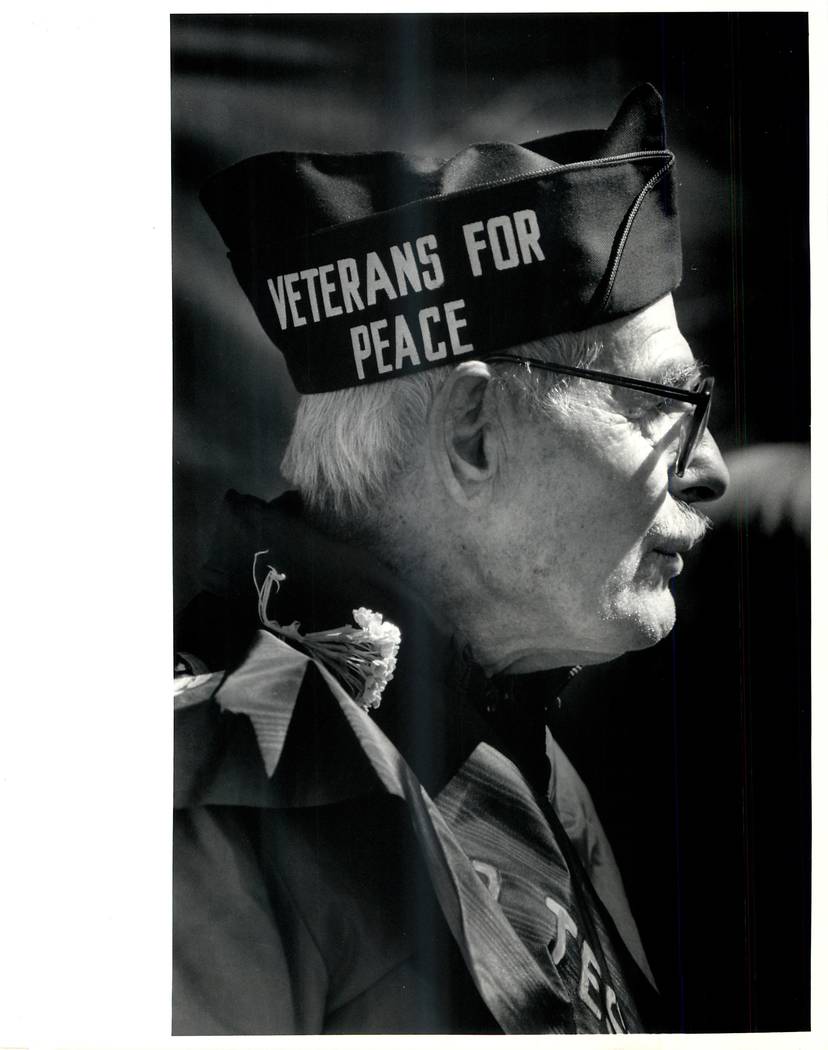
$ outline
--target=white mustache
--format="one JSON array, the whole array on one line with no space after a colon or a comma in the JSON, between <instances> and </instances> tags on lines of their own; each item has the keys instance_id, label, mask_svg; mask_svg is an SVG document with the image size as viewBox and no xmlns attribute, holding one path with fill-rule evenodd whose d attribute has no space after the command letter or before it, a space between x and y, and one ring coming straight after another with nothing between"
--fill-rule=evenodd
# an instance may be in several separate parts
<instances>
[{"instance_id":1,"label":"white mustache","mask_svg":"<svg viewBox=\"0 0 828 1050\"><path fill-rule=\"evenodd\" d=\"M672 500L673 512L671 522L660 522L650 530L650 538L657 540L661 539L675 545L679 545L685 549L689 549L700 541L712 527L712 520L705 514L692 505L679 500Z\"/></svg>"}]
</instances>

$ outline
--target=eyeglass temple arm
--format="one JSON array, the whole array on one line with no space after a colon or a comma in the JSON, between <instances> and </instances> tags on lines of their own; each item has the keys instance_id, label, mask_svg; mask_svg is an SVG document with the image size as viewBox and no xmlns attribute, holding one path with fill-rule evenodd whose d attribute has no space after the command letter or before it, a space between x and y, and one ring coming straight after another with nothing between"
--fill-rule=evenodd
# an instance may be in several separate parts
<instances>
[{"instance_id":1,"label":"eyeglass temple arm","mask_svg":"<svg viewBox=\"0 0 828 1050\"><path fill-rule=\"evenodd\" d=\"M600 371L547 362L536 358L504 354L487 357L489 362L525 363L552 372L601 382L659 395L666 395L696 405L700 404L704 397L703 393L613 374Z\"/></svg>"}]
</instances>

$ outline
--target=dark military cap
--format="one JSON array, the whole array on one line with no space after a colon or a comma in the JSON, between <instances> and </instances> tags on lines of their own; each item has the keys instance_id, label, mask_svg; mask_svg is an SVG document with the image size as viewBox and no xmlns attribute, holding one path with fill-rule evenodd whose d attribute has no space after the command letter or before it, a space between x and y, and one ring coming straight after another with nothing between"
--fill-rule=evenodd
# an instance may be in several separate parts
<instances>
[{"instance_id":1,"label":"dark military cap","mask_svg":"<svg viewBox=\"0 0 828 1050\"><path fill-rule=\"evenodd\" d=\"M357 386L472 357L478 358L555 333L580 330L641 309L674 289L681 279L681 247L675 198L674 155L666 148L662 100L651 85L641 85L628 96L608 129L568 132L519 145L502 142L472 145L445 161L388 152L354 154L270 153L250 158L213 177L202 190L202 201L227 245L233 269L269 337L284 354L296 388L304 394Z\"/></svg>"}]
</instances>

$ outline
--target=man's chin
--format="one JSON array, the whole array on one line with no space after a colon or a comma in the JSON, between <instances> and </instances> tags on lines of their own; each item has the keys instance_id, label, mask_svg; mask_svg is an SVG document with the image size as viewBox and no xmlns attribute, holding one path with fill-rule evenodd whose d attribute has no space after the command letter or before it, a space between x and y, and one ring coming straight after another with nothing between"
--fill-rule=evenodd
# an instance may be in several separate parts
<instances>
[{"instance_id":1,"label":"man's chin","mask_svg":"<svg viewBox=\"0 0 828 1050\"><path fill-rule=\"evenodd\" d=\"M671 600L669 611L665 611L664 615L643 617L634 622L632 634L635 641L629 648L638 650L654 646L668 636L675 624L675 608Z\"/></svg>"},{"instance_id":2,"label":"man's chin","mask_svg":"<svg viewBox=\"0 0 828 1050\"><path fill-rule=\"evenodd\" d=\"M597 619L593 616L582 620L588 631L571 638L568 645L529 647L505 667L497 668L512 674L526 674L553 668L578 664L584 666L610 662L629 652L645 649L654 646L668 635L674 626L676 614L674 599L665 585L656 592L649 590L645 593L627 592L623 598L604 608Z\"/></svg>"},{"instance_id":3,"label":"man's chin","mask_svg":"<svg viewBox=\"0 0 828 1050\"><path fill-rule=\"evenodd\" d=\"M637 602L635 610L617 611L605 625L611 628L590 642L567 653L565 660L558 660L553 666L579 664L584 666L610 662L629 652L641 650L652 647L667 637L675 623L675 605L668 593L668 601L659 603L655 607L650 603L643 605Z\"/></svg>"},{"instance_id":4,"label":"man's chin","mask_svg":"<svg viewBox=\"0 0 828 1050\"><path fill-rule=\"evenodd\" d=\"M635 651L652 647L667 637L675 625L676 613L674 600L669 590L665 587L657 594L648 594L645 598L631 599L628 605L615 611L616 629L615 635L617 650L616 655L620 655L624 652Z\"/></svg>"}]
</instances>

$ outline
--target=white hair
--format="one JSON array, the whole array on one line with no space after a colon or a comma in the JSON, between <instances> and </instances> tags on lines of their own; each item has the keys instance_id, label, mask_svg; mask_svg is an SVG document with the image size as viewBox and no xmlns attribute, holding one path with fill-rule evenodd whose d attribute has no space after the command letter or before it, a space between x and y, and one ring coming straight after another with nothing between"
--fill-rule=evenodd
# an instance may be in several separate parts
<instances>
[{"instance_id":1,"label":"white hair","mask_svg":"<svg viewBox=\"0 0 828 1050\"><path fill-rule=\"evenodd\" d=\"M452 364L369 385L301 397L291 437L281 464L281 474L299 490L308 509L332 524L351 529L366 525L387 497L391 481L408 471L425 436L425 425L436 394L448 376ZM502 363L493 366L499 391L525 398L531 409L546 412L562 407L563 392L570 383L566 378L536 369ZM509 353L584 367L596 358L601 345L586 332L557 335L510 349Z\"/></svg>"}]
</instances>

